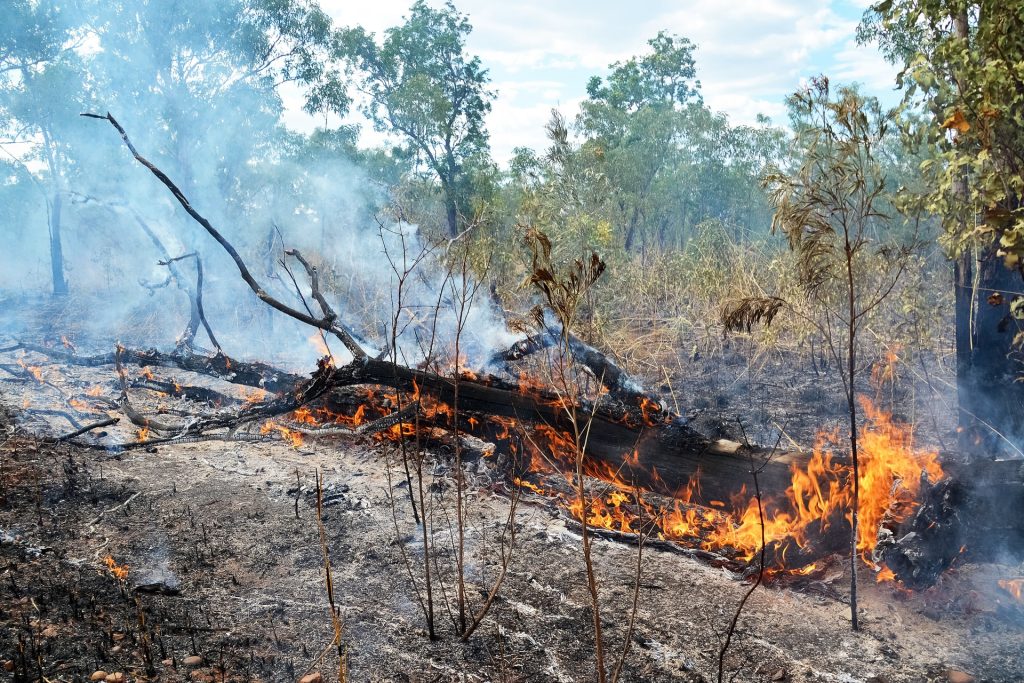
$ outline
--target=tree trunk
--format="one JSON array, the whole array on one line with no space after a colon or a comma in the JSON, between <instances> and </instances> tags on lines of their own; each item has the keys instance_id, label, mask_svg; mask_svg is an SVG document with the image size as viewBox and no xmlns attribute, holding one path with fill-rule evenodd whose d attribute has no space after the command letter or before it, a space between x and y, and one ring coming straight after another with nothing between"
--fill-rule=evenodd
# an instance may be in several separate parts
<instances>
[{"instance_id":1,"label":"tree trunk","mask_svg":"<svg viewBox=\"0 0 1024 683\"><path fill-rule=\"evenodd\" d=\"M457 221L457 210L454 193L451 189L445 189L446 214L449 234L452 238L456 237L459 233Z\"/></svg>"},{"instance_id":2,"label":"tree trunk","mask_svg":"<svg viewBox=\"0 0 1024 683\"><path fill-rule=\"evenodd\" d=\"M1008 313L1008 304L1024 284L1018 274L1005 268L993 245L987 245L961 255L955 262L955 290L957 377L959 413L959 447L965 452L1003 453L1020 437L1024 419L1024 383L1016 381L1022 370L1018 351L1012 346L1018 324ZM969 19L965 10L952 15L954 31L959 39L969 40ZM957 179L954 191L966 205L968 196L967 177ZM966 85L958 82L962 91ZM1001 293L1001 299L992 298Z\"/></svg>"},{"instance_id":3,"label":"tree trunk","mask_svg":"<svg viewBox=\"0 0 1024 683\"><path fill-rule=\"evenodd\" d=\"M62 196L59 190L54 194L49 219L49 243L53 294L57 296L63 296L68 294L68 287L64 272L61 230L62 202Z\"/></svg>"},{"instance_id":4,"label":"tree trunk","mask_svg":"<svg viewBox=\"0 0 1024 683\"><path fill-rule=\"evenodd\" d=\"M965 452L981 452L989 454L1012 451L1010 442L1018 438L1024 431L1024 383L1016 381L1023 369L1013 342L1019 323L1009 316L1008 305L1024 283L1016 272L1005 268L993 246L981 250L976 262L974 253L968 253L958 258L955 266L957 372L960 448ZM1002 298L989 298L1000 293Z\"/></svg>"}]
</instances>

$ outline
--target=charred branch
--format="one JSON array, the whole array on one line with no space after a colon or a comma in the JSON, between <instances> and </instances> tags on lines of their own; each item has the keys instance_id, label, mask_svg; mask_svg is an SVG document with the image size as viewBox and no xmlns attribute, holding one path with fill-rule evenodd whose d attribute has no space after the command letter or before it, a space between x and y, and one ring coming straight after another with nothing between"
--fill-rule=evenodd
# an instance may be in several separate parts
<instances>
[{"instance_id":1,"label":"charred branch","mask_svg":"<svg viewBox=\"0 0 1024 683\"><path fill-rule=\"evenodd\" d=\"M656 406L656 412L663 412L658 399L647 394L637 382L605 354L571 334L564 340L574 360L579 363L608 390L610 396L630 406ZM496 353L491 358L491 364L506 366L509 363L519 361L539 352L555 346L563 341L562 331L552 326L546 326L544 331L527 337L517 342L507 349Z\"/></svg>"},{"instance_id":2,"label":"charred branch","mask_svg":"<svg viewBox=\"0 0 1024 683\"><path fill-rule=\"evenodd\" d=\"M224 353L214 334L205 314L203 303L203 282L204 278L202 260L196 251L173 258L166 258L158 262L160 266L172 267L175 262L190 258L194 260L196 269L196 284L195 291L188 290L192 307L192 315L187 329L179 339L178 346L183 346L187 349L191 349L198 329L198 324L201 323L212 345L220 353Z\"/></svg>"},{"instance_id":3,"label":"charred branch","mask_svg":"<svg viewBox=\"0 0 1024 683\"><path fill-rule=\"evenodd\" d=\"M890 518L883 521L874 555L876 561L884 562L902 583L911 588L925 588L933 585L947 568L966 552L981 557L1015 556L1018 560L1024 550L1024 460L974 460L970 462L947 462L943 464L948 476L933 486L923 481L918 507L904 520Z\"/></svg>"},{"instance_id":4,"label":"charred branch","mask_svg":"<svg viewBox=\"0 0 1024 683\"><path fill-rule=\"evenodd\" d=\"M86 113L81 116L109 121L120 135L124 143L137 161L151 171L156 178L168 189L187 213L212 236L231 257L244 281L260 300L277 310L299 321L333 334L342 342L355 358L366 358L366 353L348 332L335 324L334 320L329 317L317 318L289 306L270 295L256 280L235 248L216 228L191 205L187 197L166 174L140 154L134 146L124 129L111 114L101 115Z\"/></svg>"},{"instance_id":5,"label":"charred branch","mask_svg":"<svg viewBox=\"0 0 1024 683\"><path fill-rule=\"evenodd\" d=\"M208 356L178 351L171 353L162 352L155 349L142 350L124 348L120 354L123 363L141 366L175 368L216 378L230 383L263 389L272 392L286 391L300 383L304 378L263 363L236 361L223 354ZM37 353L66 364L88 367L99 367L115 364L115 352L85 356L44 346L23 342L19 342L3 351L23 350Z\"/></svg>"}]
</instances>

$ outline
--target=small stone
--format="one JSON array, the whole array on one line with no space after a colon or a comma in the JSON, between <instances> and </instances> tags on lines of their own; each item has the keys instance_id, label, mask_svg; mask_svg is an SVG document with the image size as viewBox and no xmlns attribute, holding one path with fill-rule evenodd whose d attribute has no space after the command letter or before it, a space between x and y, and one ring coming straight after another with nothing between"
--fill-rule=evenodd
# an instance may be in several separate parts
<instances>
[{"instance_id":1,"label":"small stone","mask_svg":"<svg viewBox=\"0 0 1024 683\"><path fill-rule=\"evenodd\" d=\"M122 647L120 645L116 645L118 646L115 646L110 649L110 653L115 654L119 653L122 651Z\"/></svg>"},{"instance_id":2,"label":"small stone","mask_svg":"<svg viewBox=\"0 0 1024 683\"><path fill-rule=\"evenodd\" d=\"M197 655L192 655L183 659L182 662L183 665L192 667L201 665L203 661L202 657Z\"/></svg>"},{"instance_id":3,"label":"small stone","mask_svg":"<svg viewBox=\"0 0 1024 683\"><path fill-rule=\"evenodd\" d=\"M314 672L309 674L308 674L300 679L300 683L322 683L322 675L318 672Z\"/></svg>"},{"instance_id":4,"label":"small stone","mask_svg":"<svg viewBox=\"0 0 1024 683\"><path fill-rule=\"evenodd\" d=\"M975 679L973 676L963 671L954 669L950 669L946 673L947 680L951 683L974 683Z\"/></svg>"},{"instance_id":5,"label":"small stone","mask_svg":"<svg viewBox=\"0 0 1024 683\"><path fill-rule=\"evenodd\" d=\"M105 681L106 677L108 676L107 672L102 670L98 670L93 673L90 677L90 681Z\"/></svg>"},{"instance_id":6,"label":"small stone","mask_svg":"<svg viewBox=\"0 0 1024 683\"><path fill-rule=\"evenodd\" d=\"M106 683L124 683L125 679L125 675L121 672L116 672L107 675L105 679Z\"/></svg>"},{"instance_id":7,"label":"small stone","mask_svg":"<svg viewBox=\"0 0 1024 683\"><path fill-rule=\"evenodd\" d=\"M3 669L9 672L13 671L15 667L15 662L12 660L5 660L3 663Z\"/></svg>"},{"instance_id":8,"label":"small stone","mask_svg":"<svg viewBox=\"0 0 1024 683\"><path fill-rule=\"evenodd\" d=\"M772 674L771 681L776 682L781 682L787 680L787 671L784 669L779 669Z\"/></svg>"},{"instance_id":9,"label":"small stone","mask_svg":"<svg viewBox=\"0 0 1024 683\"><path fill-rule=\"evenodd\" d=\"M879 674L871 676L867 679L867 683L889 683L889 678L882 674Z\"/></svg>"},{"instance_id":10,"label":"small stone","mask_svg":"<svg viewBox=\"0 0 1024 683\"><path fill-rule=\"evenodd\" d=\"M115 641L119 641L123 640L126 636L126 634L118 632L119 633L113 633L111 638Z\"/></svg>"},{"instance_id":11,"label":"small stone","mask_svg":"<svg viewBox=\"0 0 1024 683\"><path fill-rule=\"evenodd\" d=\"M169 659L165 659L161 662L163 666L169 667L173 666L173 659L167 658Z\"/></svg>"},{"instance_id":12,"label":"small stone","mask_svg":"<svg viewBox=\"0 0 1024 683\"><path fill-rule=\"evenodd\" d=\"M50 625L41 631L41 636L45 638L51 638L55 637L58 633L57 627L53 625Z\"/></svg>"}]
</instances>

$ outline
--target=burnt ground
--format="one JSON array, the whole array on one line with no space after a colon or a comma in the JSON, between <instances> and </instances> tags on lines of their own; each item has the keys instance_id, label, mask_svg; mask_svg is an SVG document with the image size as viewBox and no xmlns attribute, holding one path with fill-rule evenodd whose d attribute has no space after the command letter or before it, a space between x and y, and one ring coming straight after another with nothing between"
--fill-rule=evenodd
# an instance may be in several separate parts
<instances>
[{"instance_id":1,"label":"burnt ground","mask_svg":"<svg viewBox=\"0 0 1024 683\"><path fill-rule=\"evenodd\" d=\"M438 607L438 640L430 643L396 539L383 458L377 445L347 442L300 451L281 444L195 444L115 455L66 447L38 447L12 440L4 445L0 600L3 656L30 680L83 680L95 670L126 673L128 680L297 680L332 639L312 488L315 468L323 472L327 505L324 516L333 568L334 591L344 619L350 681L592 680L591 618L578 539L557 512L542 504L521 504L516 514L517 542L509 576L485 622L467 645L460 645L444 607ZM755 591L741 619L727 664L740 681L945 681L950 668L968 671L979 680L1020 681L1024 663L1020 608L992 588L1006 568L965 564L927 592L912 595L886 585L865 587L863 632L850 632L847 604L833 598L769 588ZM634 681L714 680L719 638L746 586L736 575L675 553L649 548L644 554L637 622L622 679ZM600 575L604 623L613 652L620 647L628 621L636 557L635 546L598 539L594 559ZM510 501L502 495L478 489L470 501L471 603L477 604L496 572L496 544ZM423 555L410 523L402 523L402 534L413 563ZM130 572L123 584L113 577L103 561L108 555ZM328 681L337 679L333 652L318 666ZM148 584L171 594L135 591L137 584ZM405 498L397 499L402 519L408 517ZM190 654L202 657L201 664L185 665ZM296 491L296 470L304 487Z\"/></svg>"},{"instance_id":2,"label":"burnt ground","mask_svg":"<svg viewBox=\"0 0 1024 683\"><path fill-rule=\"evenodd\" d=\"M297 449L280 442L206 442L115 453L40 443L10 425L0 438L0 661L0 680L86 681L96 670L123 674L125 680L296 681L313 667L328 681L338 678L315 501L315 472L324 475L324 523L350 681L594 681L592 621L578 532L551 502L535 496L515 510L516 541L507 578L480 628L464 645L454 633L452 564L444 551L433 569L438 639L429 641L409 566L421 589L423 542L410 514L404 475L373 440L344 437L310 442ZM863 631L851 632L843 563L836 558L823 580L755 590L739 621L726 662L727 681L951 681L964 671L979 681L1024 681L1024 608L997 586L997 579L1024 575L1024 566L971 562L955 566L933 589L913 594L862 575ZM715 681L720 639L749 584L742 577L680 553L651 546L643 552L638 606L622 681ZM665 394L687 391L688 414L706 430L734 436L733 415L752 415L747 430L770 435L772 423L787 423L787 434L804 444L814 428L839 421L828 380L789 370L783 357L757 359L734 353L720 359L687 359ZM468 601L476 609L499 572L499 541L511 506L498 459L485 457L469 464ZM609 662L616 659L628 632L637 560L636 546L600 538L594 544ZM429 458L435 547L450 546L451 532L443 511L453 509L451 454L440 450ZM47 380L82 387L112 381L112 371L71 368ZM30 380L0 384L0 402L14 411L39 392ZM928 397L914 395L900 403L908 413ZM123 581L112 575L106 557L129 572ZM112 428L115 439L132 440L131 431ZM67 426L54 421L51 432L65 432Z\"/></svg>"}]
</instances>

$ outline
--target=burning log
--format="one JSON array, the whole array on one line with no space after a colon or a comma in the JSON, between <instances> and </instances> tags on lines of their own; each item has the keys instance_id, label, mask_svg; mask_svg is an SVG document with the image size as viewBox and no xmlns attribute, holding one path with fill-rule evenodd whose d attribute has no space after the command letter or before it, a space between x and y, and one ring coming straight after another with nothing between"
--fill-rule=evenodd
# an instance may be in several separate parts
<instances>
[{"instance_id":1,"label":"burning log","mask_svg":"<svg viewBox=\"0 0 1024 683\"><path fill-rule=\"evenodd\" d=\"M587 369L608 391L611 397L629 405L647 405L650 412L663 412L657 399L648 395L636 381L606 355L574 336L570 334L565 339L568 349L574 360ZM527 337L517 342L507 349L494 354L490 361L495 364L506 364L523 359L560 343L563 334L562 330L546 324L544 331Z\"/></svg>"},{"instance_id":2,"label":"burning log","mask_svg":"<svg viewBox=\"0 0 1024 683\"><path fill-rule=\"evenodd\" d=\"M934 584L943 572L965 553L978 557L994 558L1006 555L1018 557L1024 554L1024 460L985 460L972 462L956 461L944 463L948 477L936 484L923 487L916 510L904 520L883 522L874 554L876 561L884 563L903 584L912 588L925 588Z\"/></svg>"}]
</instances>

